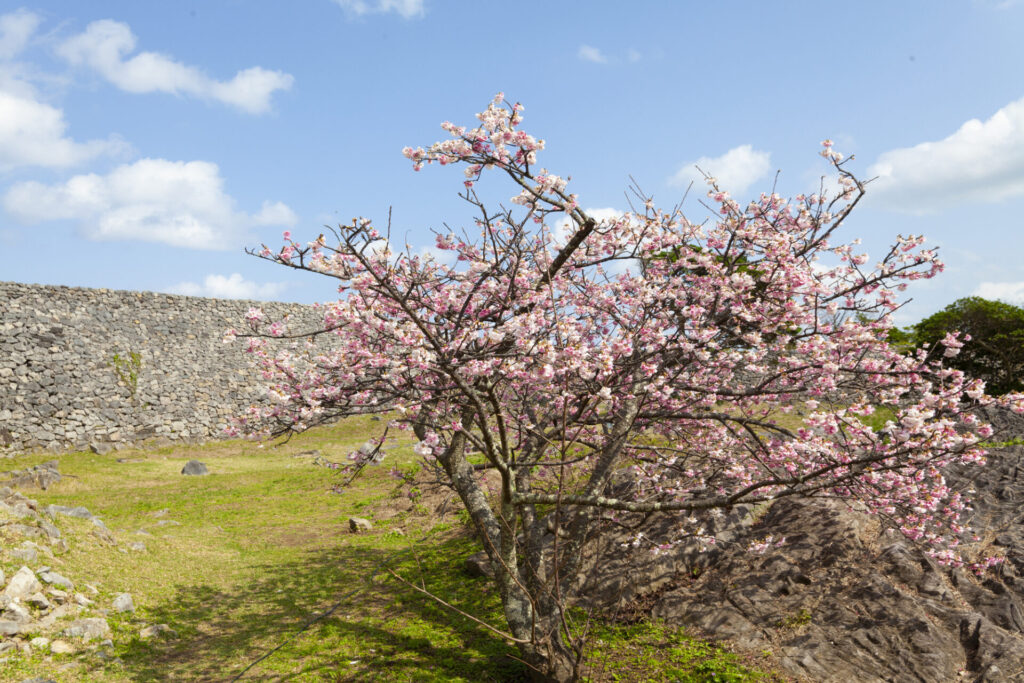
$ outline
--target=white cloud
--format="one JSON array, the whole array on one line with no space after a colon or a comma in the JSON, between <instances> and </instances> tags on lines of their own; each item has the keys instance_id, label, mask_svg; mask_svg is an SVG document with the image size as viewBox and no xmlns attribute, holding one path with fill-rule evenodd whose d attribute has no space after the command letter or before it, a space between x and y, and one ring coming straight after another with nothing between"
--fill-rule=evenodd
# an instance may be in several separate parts
<instances>
[{"instance_id":1,"label":"white cloud","mask_svg":"<svg viewBox=\"0 0 1024 683\"><path fill-rule=\"evenodd\" d=\"M770 153L754 150L750 144L733 147L723 155L715 158L703 157L683 165L668 181L671 186L689 186L691 182L698 188L705 187L705 179L700 170L715 177L721 189L738 198L749 189L753 183L765 177L771 170Z\"/></svg>"},{"instance_id":2,"label":"white cloud","mask_svg":"<svg viewBox=\"0 0 1024 683\"><path fill-rule=\"evenodd\" d=\"M163 92L216 100L254 114L269 110L271 97L275 91L289 89L295 79L287 73L254 67L239 71L231 81L219 81L210 78L197 68L180 63L167 56L152 52L142 52L125 59L135 49L136 39L127 24L111 20L101 20L90 23L84 32L67 40L58 47L58 54L75 66L89 66L120 89L134 93Z\"/></svg>"},{"instance_id":3,"label":"white cloud","mask_svg":"<svg viewBox=\"0 0 1024 683\"><path fill-rule=\"evenodd\" d=\"M23 50L41 22L41 18L33 12L23 8L11 13L0 15L0 60L8 60L12 59Z\"/></svg>"},{"instance_id":4,"label":"white cloud","mask_svg":"<svg viewBox=\"0 0 1024 683\"><path fill-rule=\"evenodd\" d=\"M291 208L281 202L274 202L264 201L260 211L252 217L253 224L261 226L268 225L273 225L293 227L297 224L298 218Z\"/></svg>"},{"instance_id":5,"label":"white cloud","mask_svg":"<svg viewBox=\"0 0 1024 683\"><path fill-rule=\"evenodd\" d=\"M992 300L997 300L1016 305L1024 305L1024 282L983 282L978 285L972 295Z\"/></svg>"},{"instance_id":6,"label":"white cloud","mask_svg":"<svg viewBox=\"0 0 1024 683\"><path fill-rule=\"evenodd\" d=\"M37 166L59 168L71 166L91 159L103 154L127 151L127 144L116 138L78 143L65 136L67 125L61 110L31 98L28 93L17 94L0 90L0 171L6 171L25 166Z\"/></svg>"},{"instance_id":7,"label":"white cloud","mask_svg":"<svg viewBox=\"0 0 1024 683\"><path fill-rule=\"evenodd\" d=\"M424 15L424 0L334 0L335 3L348 12L360 16L373 13L383 13L394 12L406 19L416 18Z\"/></svg>"},{"instance_id":8,"label":"white cloud","mask_svg":"<svg viewBox=\"0 0 1024 683\"><path fill-rule=\"evenodd\" d=\"M1024 194L1024 98L1004 106L986 121L975 119L968 120L953 134L941 140L921 143L913 147L896 149L883 153L868 170L868 176L879 176L869 187L868 197L891 207L915 213L925 213L936 208L967 202L992 202Z\"/></svg>"},{"instance_id":9,"label":"white cloud","mask_svg":"<svg viewBox=\"0 0 1024 683\"><path fill-rule=\"evenodd\" d=\"M579 47L577 55L582 60L600 64L607 63L608 61L607 57L597 48L584 44Z\"/></svg>"},{"instance_id":10,"label":"white cloud","mask_svg":"<svg viewBox=\"0 0 1024 683\"><path fill-rule=\"evenodd\" d=\"M168 293L226 299L240 299L273 300L281 296L287 287L286 283L268 283L260 284L244 279L240 273L233 273L228 276L216 274L207 275L201 284L193 282L183 282L166 289Z\"/></svg>"},{"instance_id":11,"label":"white cloud","mask_svg":"<svg viewBox=\"0 0 1024 683\"><path fill-rule=\"evenodd\" d=\"M292 225L296 216L285 204L265 202L261 211L254 216L235 210L233 198L225 193L218 165L203 161L178 162L161 159L143 159L114 169L108 175L88 174L74 176L63 184L47 185L37 182L24 182L13 185L3 198L4 207L15 218L26 223L65 219L79 221L87 238L98 240L135 240L196 249L231 249L243 246L248 228L258 225L278 224Z\"/></svg>"}]
</instances>

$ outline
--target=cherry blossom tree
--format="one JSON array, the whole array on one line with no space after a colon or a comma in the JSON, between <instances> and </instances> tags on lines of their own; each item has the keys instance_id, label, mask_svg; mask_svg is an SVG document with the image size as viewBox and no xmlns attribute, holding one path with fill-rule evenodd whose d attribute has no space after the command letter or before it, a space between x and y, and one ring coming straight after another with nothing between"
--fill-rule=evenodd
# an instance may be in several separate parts
<instances>
[{"instance_id":1,"label":"cherry blossom tree","mask_svg":"<svg viewBox=\"0 0 1024 683\"><path fill-rule=\"evenodd\" d=\"M919 236L900 237L875 265L836 234L866 190L827 140L823 153L838 177L839 195L814 194L786 200L772 192L742 205L709 177L706 203L716 218L697 224L677 209L662 210L636 187L634 210L601 221L586 212L564 178L537 166L546 142L522 131L523 108L498 95L471 129L444 122L447 140L403 151L418 171L426 164L459 165L465 173L462 197L475 211L473 228L436 234L437 257L397 245L362 218L305 244L286 234L283 248L254 252L266 260L337 279L341 297L322 306L323 324L318 330L295 330L254 310L240 333L267 383L269 400L240 419L239 429L267 438L344 416L387 412L395 417L388 427L414 430L417 455L457 493L482 541L502 600L506 625L491 627L516 644L539 680L572 680L583 644L569 610L587 539L601 520L630 513L674 515L680 539L665 539L661 552L683 538L703 535L694 515L746 503L766 503L788 496L846 499L924 546L940 562L983 569L987 560L968 556L959 543L972 537L960 521L968 501L947 486L942 469L952 463L982 463L980 441L992 432L970 409L988 401L983 384L921 353L901 356L886 341L899 290L941 271L942 264ZM509 206L486 206L475 188L486 174L502 176L515 190ZM380 459L383 436L351 456L355 468ZM891 417L881 429L867 427L865 419L880 410ZM292 337L296 343L276 352L267 337ZM942 340L947 355L955 354L962 342L953 334ZM489 494L484 477L500 480L499 490ZM762 553L775 539L763 539L750 550ZM1024 396L1005 399L1024 410Z\"/></svg>"}]
</instances>

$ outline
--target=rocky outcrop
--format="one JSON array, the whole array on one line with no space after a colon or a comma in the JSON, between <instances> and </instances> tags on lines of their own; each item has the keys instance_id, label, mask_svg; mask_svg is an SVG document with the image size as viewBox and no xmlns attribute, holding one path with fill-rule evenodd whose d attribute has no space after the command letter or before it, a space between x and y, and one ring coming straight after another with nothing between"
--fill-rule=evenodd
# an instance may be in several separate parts
<instances>
[{"instance_id":1,"label":"rocky outcrop","mask_svg":"<svg viewBox=\"0 0 1024 683\"><path fill-rule=\"evenodd\" d=\"M708 530L719 540L709 552L687 543L659 556L628 543L634 534L608 533L602 537L603 554L590 560L583 601L621 619L654 617L697 630L755 652L772 651L782 667L797 676L823 682L878 681L1024 681L1024 527L1024 447L1013 445L992 449L985 467L954 467L947 475L954 488L971 492L974 508L970 522L989 551L1005 554L1007 560L980 579L965 570L940 567L901 536L882 530L876 518L852 510L842 502L780 500L769 508L733 510L729 517L708 518ZM986 416L997 428L1000 440L1024 436L1024 419L998 410ZM669 536L671 519L654 516L639 529L654 543ZM787 540L760 556L746 551L747 544L770 535Z\"/></svg>"},{"instance_id":2,"label":"rocky outcrop","mask_svg":"<svg viewBox=\"0 0 1024 683\"><path fill-rule=\"evenodd\" d=\"M68 548L62 531L56 524L66 525L69 518L88 522L89 531L72 528L71 534L90 534L107 546L120 545L100 519L83 506L48 505L44 507L9 486L0 486L0 560L9 571L0 570L0 653L29 653L39 650L57 654L69 654L110 644L110 629L96 588L82 581L76 582L51 567ZM61 480L56 462L49 462L33 468L1 474L9 482L31 488L42 486L36 475L43 473L47 487ZM135 607L130 593L120 593L113 597L109 607L116 612L133 612ZM40 634L64 638L53 640Z\"/></svg>"}]
</instances>

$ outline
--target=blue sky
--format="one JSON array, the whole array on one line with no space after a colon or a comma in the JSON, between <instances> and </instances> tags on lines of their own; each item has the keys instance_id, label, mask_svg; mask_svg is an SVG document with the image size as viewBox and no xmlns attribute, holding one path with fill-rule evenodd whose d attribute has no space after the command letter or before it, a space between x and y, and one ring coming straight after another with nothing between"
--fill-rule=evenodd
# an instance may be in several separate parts
<instances>
[{"instance_id":1,"label":"blue sky","mask_svg":"<svg viewBox=\"0 0 1024 683\"><path fill-rule=\"evenodd\" d=\"M743 200L770 188L777 169L782 193L813 192L826 168L818 153L821 139L832 138L861 177L879 176L844 233L878 257L895 233L925 234L948 266L938 279L913 286L899 321L910 323L960 297L977 294L1024 305L1024 1L988 0L843 3L799 2L462 2L435 0L177 0L173 2L40 1L0 11L0 280L310 302L332 298L332 281L274 266L243 254L244 247L279 243L282 229L312 240L324 226L364 215L383 225L391 208L393 232L416 247L432 243L430 229L468 225L473 216L456 195L462 184L459 170L431 167L415 174L399 150L440 140L443 119L468 126L498 90L526 105L523 129L548 141L539 163L565 177L587 208L624 210L630 175L667 207L681 199L697 162ZM683 208L692 219L702 218L696 186Z\"/></svg>"}]
</instances>

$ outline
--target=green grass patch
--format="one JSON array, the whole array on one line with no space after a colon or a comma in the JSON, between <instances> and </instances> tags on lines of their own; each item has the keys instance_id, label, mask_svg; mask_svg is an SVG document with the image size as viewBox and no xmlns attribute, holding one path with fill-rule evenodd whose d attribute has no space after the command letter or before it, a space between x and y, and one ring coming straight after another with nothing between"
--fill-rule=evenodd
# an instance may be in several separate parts
<instances>
[{"instance_id":1,"label":"green grass patch","mask_svg":"<svg viewBox=\"0 0 1024 683\"><path fill-rule=\"evenodd\" d=\"M66 656L41 653L0 655L0 681L43 676L59 681L228 681L265 655L241 680L296 681L513 681L528 679L514 646L390 577L385 566L499 629L503 624L500 600L489 581L471 578L462 571L463 558L477 549L466 529L466 517L446 493L424 488L414 502L388 470L397 465L404 473L416 474L410 439L396 440L383 467L368 468L342 496L331 491L339 473L319 465L311 449L327 460L341 461L369 437L380 434L384 423L361 417L308 432L284 444L262 448L245 441L59 456L63 481L46 492L25 492L43 504L83 505L105 522L119 540L115 547L94 536L92 522L59 517L70 550L45 563L78 583L92 583L99 591L96 608L108 608L115 593L131 592L137 609L135 615L108 615L115 647ZM583 668L590 680L761 681L753 670L725 650L660 624L625 626L597 624ZM143 640L138 633L144 625L165 623L177 632L176 638ZM209 476L181 476L183 464L193 457L207 463ZM369 517L375 528L367 534L349 533L349 516ZM11 459L8 469L19 469L54 457L39 454ZM0 565L9 576L21 564L5 560ZM144 552L129 551L127 543L143 541Z\"/></svg>"}]
</instances>

